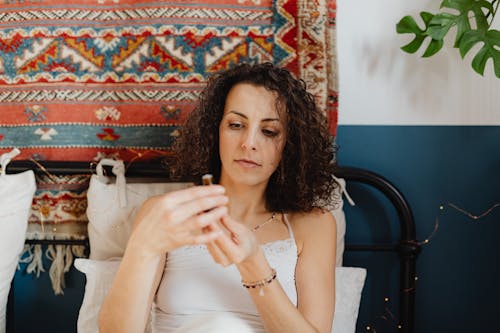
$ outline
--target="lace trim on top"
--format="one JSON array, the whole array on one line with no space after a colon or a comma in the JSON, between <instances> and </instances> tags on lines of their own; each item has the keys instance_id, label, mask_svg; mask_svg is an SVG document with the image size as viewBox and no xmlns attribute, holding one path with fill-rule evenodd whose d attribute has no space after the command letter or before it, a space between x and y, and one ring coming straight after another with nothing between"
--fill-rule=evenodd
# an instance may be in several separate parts
<instances>
[{"instance_id":1,"label":"lace trim on top","mask_svg":"<svg viewBox=\"0 0 500 333\"><path fill-rule=\"evenodd\" d=\"M292 248L295 250L295 254L297 254L297 250L295 240L290 238L281 240L273 241L262 244L261 245L265 253L272 256L279 256L288 251ZM174 252L185 255L198 255L204 252L209 253L207 246L203 244L198 245L191 245L178 248L173 251Z\"/></svg>"},{"instance_id":2,"label":"lace trim on top","mask_svg":"<svg viewBox=\"0 0 500 333\"><path fill-rule=\"evenodd\" d=\"M286 252L290 251L290 249L295 249L294 253L297 254L297 250L295 240L291 238L286 239L274 241L272 242L265 243L261 245L266 254L273 256L279 256Z\"/></svg>"}]
</instances>

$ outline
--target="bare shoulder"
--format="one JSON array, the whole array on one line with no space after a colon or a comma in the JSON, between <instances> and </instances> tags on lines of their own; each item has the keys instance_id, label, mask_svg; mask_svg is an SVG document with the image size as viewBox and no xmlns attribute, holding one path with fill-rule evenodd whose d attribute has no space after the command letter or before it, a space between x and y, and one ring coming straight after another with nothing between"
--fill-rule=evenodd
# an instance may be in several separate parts
<instances>
[{"instance_id":1,"label":"bare shoulder","mask_svg":"<svg viewBox=\"0 0 500 333\"><path fill-rule=\"evenodd\" d=\"M334 216L327 210L316 208L309 212L294 213L290 215L291 224L292 224L298 247L299 254L301 253L305 245L312 244L318 245L327 243L335 245L336 239L336 222Z\"/></svg>"},{"instance_id":2,"label":"bare shoulder","mask_svg":"<svg viewBox=\"0 0 500 333\"><path fill-rule=\"evenodd\" d=\"M302 232L311 233L329 231L336 229L336 222L334 217L329 211L317 208L316 208L309 212L305 212L295 213L291 214L291 218L293 225L295 232Z\"/></svg>"}]
</instances>

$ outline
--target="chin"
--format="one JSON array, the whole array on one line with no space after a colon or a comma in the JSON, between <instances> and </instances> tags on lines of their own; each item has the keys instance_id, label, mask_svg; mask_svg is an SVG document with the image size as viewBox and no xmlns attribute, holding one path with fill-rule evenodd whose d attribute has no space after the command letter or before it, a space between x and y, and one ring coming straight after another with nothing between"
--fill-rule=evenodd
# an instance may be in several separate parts
<instances>
[{"instance_id":1,"label":"chin","mask_svg":"<svg viewBox=\"0 0 500 333\"><path fill-rule=\"evenodd\" d=\"M229 174L227 174L226 178L235 184L241 185L252 186L256 186L265 183L266 185L269 180L269 177L264 176L260 174L250 172L237 172Z\"/></svg>"}]
</instances>

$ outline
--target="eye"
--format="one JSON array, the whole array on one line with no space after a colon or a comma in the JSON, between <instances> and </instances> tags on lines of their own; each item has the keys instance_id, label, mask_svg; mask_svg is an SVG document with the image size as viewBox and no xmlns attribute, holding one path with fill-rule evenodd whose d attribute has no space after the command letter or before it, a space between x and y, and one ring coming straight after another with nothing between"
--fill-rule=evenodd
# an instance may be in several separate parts
<instances>
[{"instance_id":1,"label":"eye","mask_svg":"<svg viewBox=\"0 0 500 333\"><path fill-rule=\"evenodd\" d=\"M228 126L231 129L240 129L244 126L243 125L242 123L234 122L230 122Z\"/></svg>"},{"instance_id":2,"label":"eye","mask_svg":"<svg viewBox=\"0 0 500 333\"><path fill-rule=\"evenodd\" d=\"M262 132L265 136L271 137L275 137L280 133L273 130L267 129L263 129Z\"/></svg>"}]
</instances>

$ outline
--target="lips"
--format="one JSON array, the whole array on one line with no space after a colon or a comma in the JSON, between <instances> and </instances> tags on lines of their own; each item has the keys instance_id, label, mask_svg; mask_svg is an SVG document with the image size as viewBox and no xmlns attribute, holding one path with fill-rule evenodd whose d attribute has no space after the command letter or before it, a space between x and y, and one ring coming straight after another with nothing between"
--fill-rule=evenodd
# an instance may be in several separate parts
<instances>
[{"instance_id":1,"label":"lips","mask_svg":"<svg viewBox=\"0 0 500 333\"><path fill-rule=\"evenodd\" d=\"M253 167L258 167L262 165L252 160L246 159L238 159L234 161L244 167L250 168Z\"/></svg>"}]
</instances>

